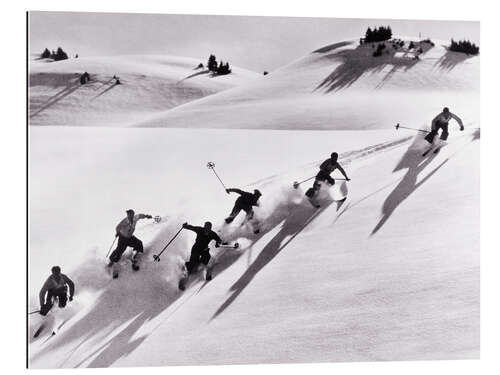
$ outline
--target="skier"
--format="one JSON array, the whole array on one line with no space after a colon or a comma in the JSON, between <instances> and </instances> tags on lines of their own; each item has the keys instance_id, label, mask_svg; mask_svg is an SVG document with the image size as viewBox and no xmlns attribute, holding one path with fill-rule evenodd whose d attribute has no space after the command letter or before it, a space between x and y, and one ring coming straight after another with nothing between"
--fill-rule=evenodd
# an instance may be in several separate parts
<instances>
[{"instance_id":1,"label":"skier","mask_svg":"<svg viewBox=\"0 0 500 375\"><path fill-rule=\"evenodd\" d=\"M441 140L446 141L449 135L448 128L448 123L451 118L456 120L460 127L460 131L464 130L463 122L459 117L451 112L448 107L445 107L441 113L440 113L432 120L431 131L425 138L428 142L432 144L436 135L437 135L439 129L442 130L440 138Z\"/></svg>"},{"instance_id":2,"label":"skier","mask_svg":"<svg viewBox=\"0 0 500 375\"><path fill-rule=\"evenodd\" d=\"M146 218L151 219L153 215L141 214L135 214L133 209L126 210L127 216L116 227L116 232L115 237L118 237L118 243L116 249L111 254L109 258L110 260L108 267L112 267L117 263L128 246L133 247L132 264L132 269L135 271L139 270L138 261L138 254L143 252L143 242L133 235L138 220ZM113 272L113 277L117 279L119 270L115 268Z\"/></svg>"},{"instance_id":3,"label":"skier","mask_svg":"<svg viewBox=\"0 0 500 375\"><path fill-rule=\"evenodd\" d=\"M179 288L184 290L189 275L195 273L200 265L202 264L206 267L208 264L211 257L209 250L209 244L212 240L215 241L215 247L219 247L222 242L221 238L212 230L212 224L207 221L203 227L189 225L187 222L183 224L183 228L195 232L197 236L194 244L192 247L189 261L185 262L185 269L186 273L179 283ZM207 278L208 280L209 274L208 273Z\"/></svg>"},{"instance_id":4,"label":"skier","mask_svg":"<svg viewBox=\"0 0 500 375\"><path fill-rule=\"evenodd\" d=\"M57 298L59 307L63 309L66 305L68 298L68 286L69 288L69 301L73 300L75 290L75 286L72 280L67 276L61 272L61 268L58 266L54 266L51 270L52 274L46 280L41 289L39 294L40 310L40 314L44 316L50 311L53 306L55 298Z\"/></svg>"},{"instance_id":5,"label":"skier","mask_svg":"<svg viewBox=\"0 0 500 375\"><path fill-rule=\"evenodd\" d=\"M312 200L318 193L320 189L322 182L326 182L332 186L335 184L335 180L329 175L337 168L342 174L345 177L346 181L350 181L345 171L338 162L338 153L332 151L331 157L322 162L320 166L320 170L317 174L312 188L308 189L305 195L310 199L312 204L317 208L319 208L319 204Z\"/></svg>"},{"instance_id":6,"label":"skier","mask_svg":"<svg viewBox=\"0 0 500 375\"><path fill-rule=\"evenodd\" d=\"M230 188L225 190L228 194L232 192L236 193L240 195L235 202L234 206L229 216L224 220L227 224L231 223L241 210L245 211L246 215L246 223L253 219L254 215L253 206L259 206L259 199L263 194L257 189L254 190L253 193L243 191L239 189L234 188ZM253 233L257 233L260 231L256 228Z\"/></svg>"}]
</instances>

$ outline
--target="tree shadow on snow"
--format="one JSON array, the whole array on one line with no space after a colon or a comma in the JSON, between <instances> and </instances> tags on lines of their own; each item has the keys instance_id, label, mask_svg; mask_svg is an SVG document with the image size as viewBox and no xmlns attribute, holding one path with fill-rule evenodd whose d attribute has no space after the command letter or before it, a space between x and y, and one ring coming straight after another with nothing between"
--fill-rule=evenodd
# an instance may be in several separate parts
<instances>
[{"instance_id":1,"label":"tree shadow on snow","mask_svg":"<svg viewBox=\"0 0 500 375\"><path fill-rule=\"evenodd\" d=\"M211 320L216 318L229 307L250 283L259 272L268 264L310 223L332 204L332 200L323 203L321 209L315 209L306 202L300 205L292 212L287 215L280 230L261 251L257 257L245 272L232 286L230 290L232 294L219 308L214 314Z\"/></svg>"},{"instance_id":2,"label":"tree shadow on snow","mask_svg":"<svg viewBox=\"0 0 500 375\"><path fill-rule=\"evenodd\" d=\"M444 46L446 48L447 52L436 62L435 66L441 70L445 70L450 71L460 64L471 58L476 57L474 56L459 52L450 51L448 47Z\"/></svg>"},{"instance_id":3,"label":"tree shadow on snow","mask_svg":"<svg viewBox=\"0 0 500 375\"><path fill-rule=\"evenodd\" d=\"M35 106L32 102L29 107L33 109L32 113L30 113L29 117L32 118L49 108L56 104L66 97L74 92L81 86L78 78L74 78L69 81L70 82L66 81L66 86L61 90L52 96L45 102L39 106L35 107Z\"/></svg>"},{"instance_id":4,"label":"tree shadow on snow","mask_svg":"<svg viewBox=\"0 0 500 375\"><path fill-rule=\"evenodd\" d=\"M388 66L392 66L391 70L386 74L376 86L376 88L380 88L383 84L391 78L394 73L400 69L408 70L421 60L414 58L414 53L406 48L395 48L391 42L385 42L386 48L382 51L382 55L377 57L372 56L379 43L369 43L360 45L354 49L343 50L324 57L336 61L340 61L340 65L317 86L314 91L324 89L326 94L334 91L338 91L349 87L353 84L366 73L376 73L381 71ZM423 46L423 51L420 55L426 52L430 47ZM373 44L375 48L371 48Z\"/></svg>"},{"instance_id":5,"label":"tree shadow on snow","mask_svg":"<svg viewBox=\"0 0 500 375\"><path fill-rule=\"evenodd\" d=\"M444 165L450 159L446 159L436 167L417 183L418 175L423 172L436 156L433 152L429 153L426 157L422 157L422 148L417 146L423 141L418 136L413 143L408 149L393 171L394 172L407 168L407 172L394 189L385 200L382 207L382 217L371 232L370 237L378 232L391 216L399 205L405 201L412 193L422 185Z\"/></svg>"}]
</instances>

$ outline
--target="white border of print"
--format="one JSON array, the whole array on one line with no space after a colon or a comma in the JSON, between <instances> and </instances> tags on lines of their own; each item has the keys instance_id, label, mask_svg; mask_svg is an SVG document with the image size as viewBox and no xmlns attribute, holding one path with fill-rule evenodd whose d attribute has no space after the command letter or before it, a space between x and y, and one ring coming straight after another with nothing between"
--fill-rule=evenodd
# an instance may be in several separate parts
<instances>
[{"instance_id":1,"label":"white border of print","mask_svg":"<svg viewBox=\"0 0 500 375\"><path fill-rule=\"evenodd\" d=\"M500 138L498 120L493 118L497 106L498 68L498 24L492 3L485 5L478 2L434 1L420 0L412 4L399 1L365 2L343 2L312 0L301 2L270 0L253 0L242 3L234 0L172 0L167 2L141 1L56 1L46 0L42 2L21 0L2 5L2 19L0 23L4 55L2 59L2 146L2 192L1 215L3 266L0 275L4 294L2 300L10 302L2 305L2 338L1 342L2 368L10 373L24 373L26 351L25 332L25 290L19 282L25 279L26 168L25 37L25 10L31 10L205 14L330 17L467 20L481 20L481 122L484 126L481 143L481 358L475 361L447 361L352 363L240 366L140 368L145 374L218 374L253 374L257 372L285 374L314 373L371 374L445 374L500 373L497 355L499 326L499 261L496 217L499 210L497 149ZM138 368L126 369L62 370L62 374L95 374L105 370L107 374L134 374Z\"/></svg>"}]
</instances>

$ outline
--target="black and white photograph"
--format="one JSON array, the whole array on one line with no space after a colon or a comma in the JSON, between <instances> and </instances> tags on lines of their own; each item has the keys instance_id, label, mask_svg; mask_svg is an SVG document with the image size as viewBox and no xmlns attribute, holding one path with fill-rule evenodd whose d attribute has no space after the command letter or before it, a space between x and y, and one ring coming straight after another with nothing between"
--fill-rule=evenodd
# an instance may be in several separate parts
<instances>
[{"instance_id":1,"label":"black and white photograph","mask_svg":"<svg viewBox=\"0 0 500 375\"><path fill-rule=\"evenodd\" d=\"M473 360L480 359L480 81L481 47L480 20L313 17L54 11L27 10L27 42L28 233L27 242L27 366L32 369L235 365L398 361Z\"/></svg>"}]
</instances>

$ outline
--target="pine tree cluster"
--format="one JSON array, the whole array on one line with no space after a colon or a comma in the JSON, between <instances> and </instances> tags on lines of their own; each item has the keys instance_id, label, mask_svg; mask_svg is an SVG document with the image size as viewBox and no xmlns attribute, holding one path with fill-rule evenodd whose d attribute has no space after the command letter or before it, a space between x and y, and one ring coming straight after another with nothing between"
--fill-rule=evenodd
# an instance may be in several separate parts
<instances>
[{"instance_id":1,"label":"pine tree cluster","mask_svg":"<svg viewBox=\"0 0 500 375\"><path fill-rule=\"evenodd\" d=\"M41 55L41 58L50 58L54 60L54 61L58 61L68 59L68 56L66 52L60 47L58 47L56 52L55 53L52 49L52 52L45 48Z\"/></svg>"},{"instance_id":2,"label":"pine tree cluster","mask_svg":"<svg viewBox=\"0 0 500 375\"><path fill-rule=\"evenodd\" d=\"M372 30L369 26L366 31L364 41L366 43L383 41L392 39L392 31L389 25L386 27L382 26L377 28L375 28Z\"/></svg>"},{"instance_id":3,"label":"pine tree cluster","mask_svg":"<svg viewBox=\"0 0 500 375\"><path fill-rule=\"evenodd\" d=\"M217 64L216 56L212 54L211 54L208 60L207 65L208 70L213 73L219 75L226 75L231 73L231 71L228 61L224 64L222 60L218 63Z\"/></svg>"},{"instance_id":4,"label":"pine tree cluster","mask_svg":"<svg viewBox=\"0 0 500 375\"><path fill-rule=\"evenodd\" d=\"M456 42L452 39L449 48L450 51L466 53L468 55L477 55L479 52L479 47L467 40Z\"/></svg>"}]
</instances>

